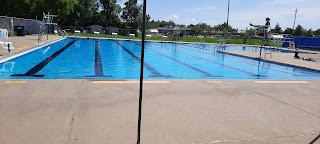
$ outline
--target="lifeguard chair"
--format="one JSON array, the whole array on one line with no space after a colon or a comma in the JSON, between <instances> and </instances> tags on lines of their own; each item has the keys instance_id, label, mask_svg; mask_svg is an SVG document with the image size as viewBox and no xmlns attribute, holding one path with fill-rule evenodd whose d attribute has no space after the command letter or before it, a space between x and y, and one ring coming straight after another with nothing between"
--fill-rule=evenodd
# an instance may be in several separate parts
<instances>
[{"instance_id":1,"label":"lifeguard chair","mask_svg":"<svg viewBox=\"0 0 320 144\"><path fill-rule=\"evenodd\" d=\"M266 43L270 43L271 35L271 27L268 25L264 25L260 27L254 27L256 28L255 35L250 37L261 39L262 40L260 46L260 58L262 54L262 49L264 49L265 58L267 56L265 55L270 55L270 59L272 56L271 50L271 46L270 44L270 48L266 48Z\"/></svg>"},{"instance_id":2,"label":"lifeguard chair","mask_svg":"<svg viewBox=\"0 0 320 144\"><path fill-rule=\"evenodd\" d=\"M42 24L40 28L40 32L38 36L38 43L40 43L42 39L42 36L45 30L46 30L47 35L47 39L46 42L48 42L48 37L49 29L50 25L57 25L57 23L53 23L54 16L55 17L57 17L57 15L50 15L49 11L48 14L47 14L43 12L43 17Z\"/></svg>"}]
</instances>

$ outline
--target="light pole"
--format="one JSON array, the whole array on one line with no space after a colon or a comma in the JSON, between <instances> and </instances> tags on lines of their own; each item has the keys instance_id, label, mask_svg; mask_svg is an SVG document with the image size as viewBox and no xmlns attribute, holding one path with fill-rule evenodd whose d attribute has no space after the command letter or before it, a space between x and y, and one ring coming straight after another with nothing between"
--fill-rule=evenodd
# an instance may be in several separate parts
<instances>
[{"instance_id":1,"label":"light pole","mask_svg":"<svg viewBox=\"0 0 320 144\"><path fill-rule=\"evenodd\" d=\"M298 12L296 7L296 10L293 12L295 12L295 16L294 20L293 29L292 35L293 35L296 21L297 12Z\"/></svg>"}]
</instances>

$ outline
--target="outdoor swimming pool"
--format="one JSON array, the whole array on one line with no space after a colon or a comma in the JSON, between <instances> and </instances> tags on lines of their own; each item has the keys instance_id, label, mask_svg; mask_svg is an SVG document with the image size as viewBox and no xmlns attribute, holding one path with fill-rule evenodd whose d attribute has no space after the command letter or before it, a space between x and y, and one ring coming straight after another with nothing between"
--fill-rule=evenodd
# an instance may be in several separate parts
<instances>
[{"instance_id":1,"label":"outdoor swimming pool","mask_svg":"<svg viewBox=\"0 0 320 144\"><path fill-rule=\"evenodd\" d=\"M4 62L0 64L0 78L3 79L116 79L138 79L140 72L140 60L141 42L134 41L111 40L79 39L67 38L18 57ZM199 45L168 43L146 42L145 59L144 67L146 79L284 79L288 80L311 79L320 79L320 73L315 71L282 65L261 61L225 54L211 50L207 50L215 46L205 45L200 45L204 48L195 48ZM226 49L241 48L232 46Z\"/></svg>"}]
</instances>

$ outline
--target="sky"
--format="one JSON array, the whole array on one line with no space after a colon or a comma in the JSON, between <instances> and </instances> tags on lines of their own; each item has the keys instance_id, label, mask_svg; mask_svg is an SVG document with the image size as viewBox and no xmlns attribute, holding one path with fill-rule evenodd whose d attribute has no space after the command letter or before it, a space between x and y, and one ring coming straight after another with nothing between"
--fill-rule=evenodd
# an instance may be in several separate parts
<instances>
[{"instance_id":1,"label":"sky","mask_svg":"<svg viewBox=\"0 0 320 144\"><path fill-rule=\"evenodd\" d=\"M296 7L298 11L297 14L296 23L301 25L306 29L311 29L315 30L320 28L320 0L230 0L230 9L229 24L234 28L238 28L240 31L250 27L249 23L258 24L265 24L265 18L268 17L271 19L271 26L274 27L278 23L283 30L288 27L293 28ZM227 21L227 16L228 0L147 0L147 12L153 20L165 20L167 21L172 20L178 24L196 24L202 22L213 26ZM121 5L127 0L118 0ZM144 0L139 0L140 4Z\"/></svg>"}]
</instances>

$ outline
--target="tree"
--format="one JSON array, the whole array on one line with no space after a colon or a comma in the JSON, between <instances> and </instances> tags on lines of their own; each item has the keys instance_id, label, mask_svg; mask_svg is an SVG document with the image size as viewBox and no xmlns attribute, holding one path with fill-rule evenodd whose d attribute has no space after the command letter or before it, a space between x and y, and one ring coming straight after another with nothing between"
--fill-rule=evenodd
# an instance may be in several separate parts
<instances>
[{"instance_id":1,"label":"tree","mask_svg":"<svg viewBox=\"0 0 320 144\"><path fill-rule=\"evenodd\" d=\"M137 0L129 0L125 3L125 7L123 9L122 13L121 18L126 21L127 25L132 29L137 29L139 25L138 16L140 12L141 8L142 7L137 5Z\"/></svg>"},{"instance_id":2,"label":"tree","mask_svg":"<svg viewBox=\"0 0 320 144\"><path fill-rule=\"evenodd\" d=\"M283 33L286 34L292 34L293 33L293 29L288 27L287 27Z\"/></svg>"},{"instance_id":3,"label":"tree","mask_svg":"<svg viewBox=\"0 0 320 144\"><path fill-rule=\"evenodd\" d=\"M315 36L312 29L309 29L309 30L305 32L305 36L310 37L314 37Z\"/></svg>"},{"instance_id":4,"label":"tree","mask_svg":"<svg viewBox=\"0 0 320 144\"><path fill-rule=\"evenodd\" d=\"M225 23L221 24L219 24L213 27L214 30L218 31L222 31L227 30L228 32L232 32L237 31L237 30L233 28L229 25L228 24L228 28L226 23Z\"/></svg>"},{"instance_id":5,"label":"tree","mask_svg":"<svg viewBox=\"0 0 320 144\"><path fill-rule=\"evenodd\" d=\"M142 30L143 16L143 12L141 11L138 16L137 20L139 21L139 29ZM147 14L146 17L146 27L147 29L152 28L152 26L151 28L149 23L151 22L149 22L151 18L149 14Z\"/></svg>"},{"instance_id":6,"label":"tree","mask_svg":"<svg viewBox=\"0 0 320 144\"><path fill-rule=\"evenodd\" d=\"M277 33L281 33L282 31L282 30L279 24L277 23L274 29L274 32Z\"/></svg>"},{"instance_id":7,"label":"tree","mask_svg":"<svg viewBox=\"0 0 320 144\"><path fill-rule=\"evenodd\" d=\"M314 35L317 37L320 37L320 29L318 29L314 31Z\"/></svg>"},{"instance_id":8,"label":"tree","mask_svg":"<svg viewBox=\"0 0 320 144\"><path fill-rule=\"evenodd\" d=\"M30 18L30 1L28 0L1 0L0 2L1 6L0 11L0 15L4 16L17 17L21 17Z\"/></svg>"},{"instance_id":9,"label":"tree","mask_svg":"<svg viewBox=\"0 0 320 144\"><path fill-rule=\"evenodd\" d=\"M96 23L93 23L93 18L94 14L98 9L98 5L96 0L80 0L78 4L75 7L73 12L69 14L67 18L63 20L63 25L67 25L82 26L87 26Z\"/></svg>"},{"instance_id":10,"label":"tree","mask_svg":"<svg viewBox=\"0 0 320 144\"><path fill-rule=\"evenodd\" d=\"M49 12L52 14L58 15L58 17L54 19L58 22L59 22L64 19L74 10L74 6L78 3L78 0L1 0L1 4L0 15L11 16L9 17L30 18L35 18L38 16L39 19L41 19L44 11L46 13Z\"/></svg>"},{"instance_id":11,"label":"tree","mask_svg":"<svg viewBox=\"0 0 320 144\"><path fill-rule=\"evenodd\" d=\"M249 37L255 35L255 30L251 28L252 29L246 30L246 37Z\"/></svg>"},{"instance_id":12,"label":"tree","mask_svg":"<svg viewBox=\"0 0 320 144\"><path fill-rule=\"evenodd\" d=\"M104 21L102 25L103 26L111 25L112 26L117 26L121 25L121 21L119 17L119 15L122 9L121 8L119 4L117 4L117 0L100 0L100 2L102 9L101 13L102 13L104 17L103 19Z\"/></svg>"},{"instance_id":13,"label":"tree","mask_svg":"<svg viewBox=\"0 0 320 144\"><path fill-rule=\"evenodd\" d=\"M294 31L294 36L303 36L305 32L305 29L299 24Z\"/></svg>"}]
</instances>

